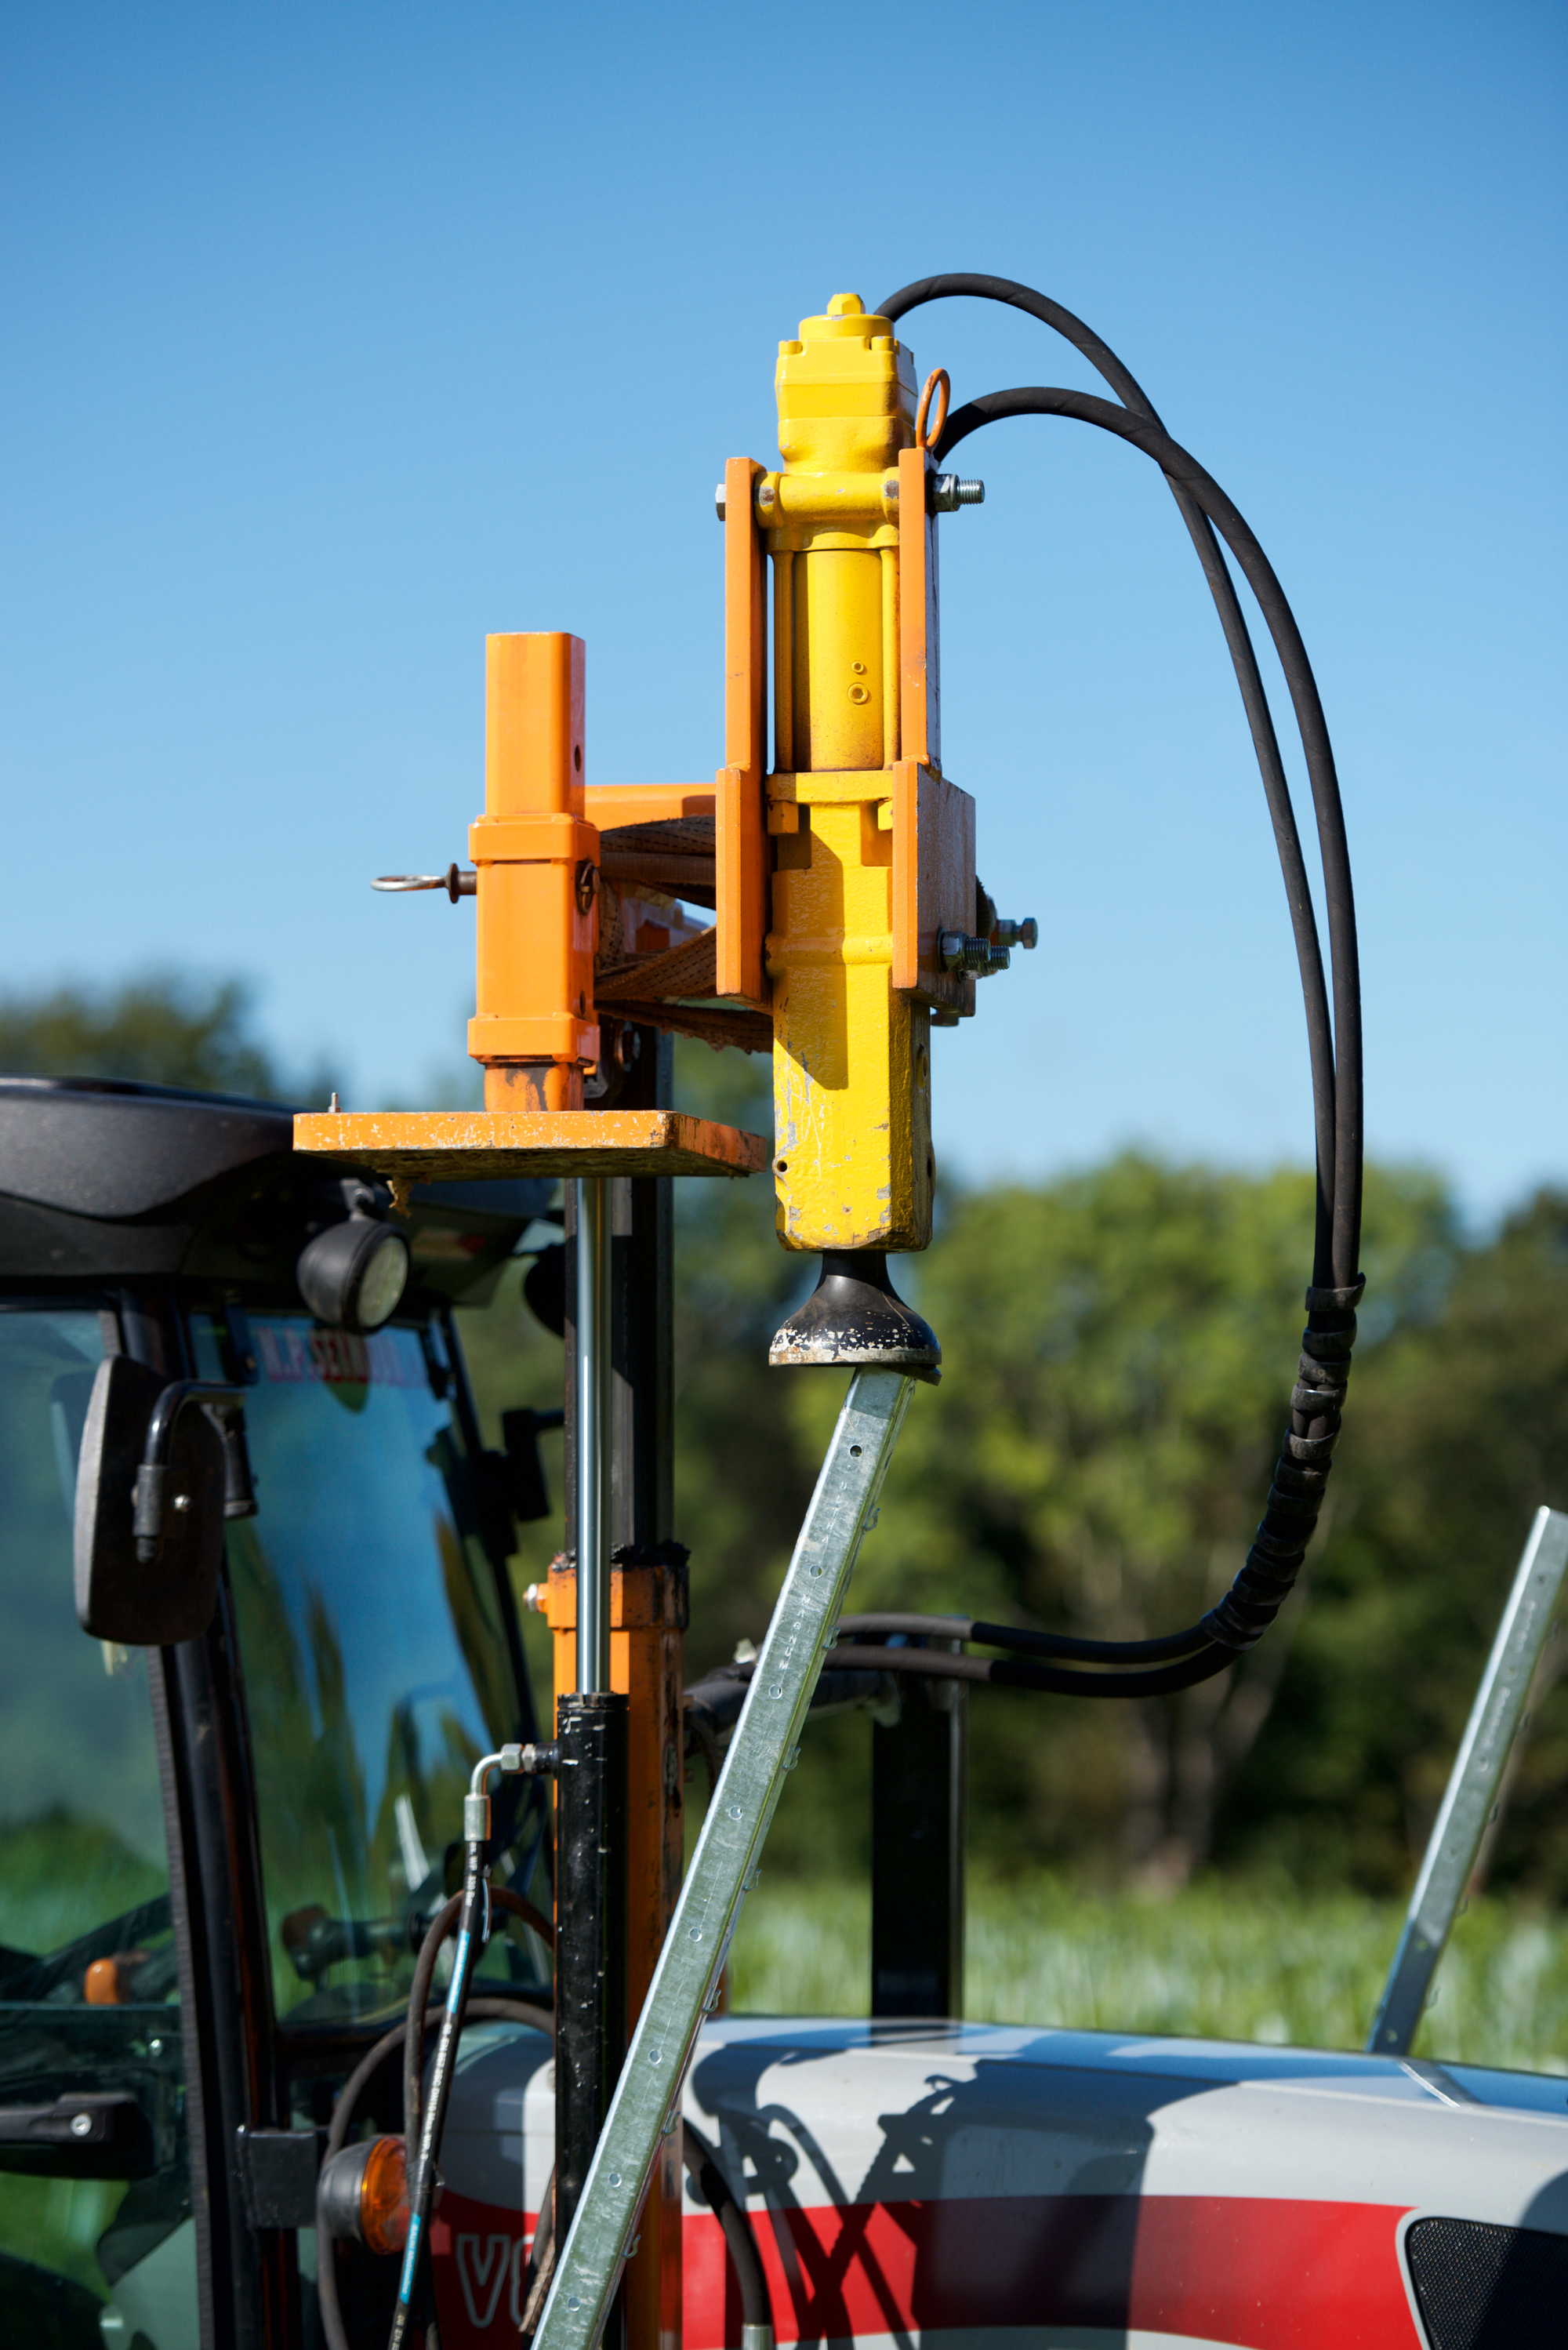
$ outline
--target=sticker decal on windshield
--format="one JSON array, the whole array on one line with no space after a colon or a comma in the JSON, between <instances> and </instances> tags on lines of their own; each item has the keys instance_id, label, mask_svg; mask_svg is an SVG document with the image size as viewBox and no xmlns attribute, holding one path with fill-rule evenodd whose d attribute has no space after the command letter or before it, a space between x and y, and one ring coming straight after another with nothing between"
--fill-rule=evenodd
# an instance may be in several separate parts
<instances>
[{"instance_id":1,"label":"sticker decal on windshield","mask_svg":"<svg viewBox=\"0 0 1568 2350\"><path fill-rule=\"evenodd\" d=\"M265 1378L281 1382L364 1386L372 1384L415 1388L427 1386L429 1373L416 1336L385 1329L366 1336L306 1323L302 1319L255 1319L252 1326Z\"/></svg>"}]
</instances>

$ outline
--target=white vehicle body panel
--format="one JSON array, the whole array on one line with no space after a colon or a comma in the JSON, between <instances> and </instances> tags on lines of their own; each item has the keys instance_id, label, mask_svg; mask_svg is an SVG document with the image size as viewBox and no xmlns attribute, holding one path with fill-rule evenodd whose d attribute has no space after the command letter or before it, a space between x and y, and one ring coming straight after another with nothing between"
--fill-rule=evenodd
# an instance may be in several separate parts
<instances>
[{"instance_id":1,"label":"white vehicle body panel","mask_svg":"<svg viewBox=\"0 0 1568 2350\"><path fill-rule=\"evenodd\" d=\"M1568 2081L1346 2054L999 2026L730 2018L705 2027L686 2090L686 2114L718 2146L725 2175L746 2199L769 2277L777 2340L882 2350L1428 2350L1404 2248L1410 2228L1428 2216L1568 2239ZM499 2025L466 2037L442 2150L446 2189L433 2237L444 2344L452 2350L504 2340L553 2157L553 2075L545 2042ZM722 2350L740 2332L718 2220L687 2189L684 2350Z\"/></svg>"}]
</instances>

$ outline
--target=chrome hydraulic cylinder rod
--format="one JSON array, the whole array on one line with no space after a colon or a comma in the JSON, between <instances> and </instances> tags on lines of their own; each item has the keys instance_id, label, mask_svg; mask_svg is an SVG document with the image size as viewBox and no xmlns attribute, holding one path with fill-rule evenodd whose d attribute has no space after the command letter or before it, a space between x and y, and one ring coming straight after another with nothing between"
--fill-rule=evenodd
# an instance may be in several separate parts
<instances>
[{"instance_id":1,"label":"chrome hydraulic cylinder rod","mask_svg":"<svg viewBox=\"0 0 1568 2350\"><path fill-rule=\"evenodd\" d=\"M912 1391L913 1379L898 1371L867 1370L853 1378L816 1485L564 2247L535 2341L535 2350L589 2350L598 2343L638 2224L659 2143L679 2121L682 2086L703 2013L711 2010L744 1891L754 1882L758 1859L822 1665Z\"/></svg>"},{"instance_id":2,"label":"chrome hydraulic cylinder rod","mask_svg":"<svg viewBox=\"0 0 1568 2350\"><path fill-rule=\"evenodd\" d=\"M1429 1841L1367 2046L1368 2053L1407 2055L1428 2002L1428 1991L1500 1795L1505 1766L1522 1716L1532 1677L1557 1608L1568 1564L1568 1515L1542 1507L1536 1513Z\"/></svg>"},{"instance_id":3,"label":"chrome hydraulic cylinder rod","mask_svg":"<svg viewBox=\"0 0 1568 2350\"><path fill-rule=\"evenodd\" d=\"M610 1366L610 1235L607 1184L603 1179L580 1179L576 1185L576 1682L578 1693L608 1690L610 1579L607 1544L607 1398Z\"/></svg>"}]
</instances>

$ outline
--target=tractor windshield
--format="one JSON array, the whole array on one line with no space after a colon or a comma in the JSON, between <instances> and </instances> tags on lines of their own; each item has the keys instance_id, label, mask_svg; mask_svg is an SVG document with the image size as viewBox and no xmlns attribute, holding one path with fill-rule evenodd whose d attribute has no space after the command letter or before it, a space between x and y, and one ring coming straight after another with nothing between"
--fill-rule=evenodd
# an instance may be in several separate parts
<instances>
[{"instance_id":1,"label":"tractor windshield","mask_svg":"<svg viewBox=\"0 0 1568 2350\"><path fill-rule=\"evenodd\" d=\"M469 1777L477 1758L525 1731L493 1567L479 1538L473 1471L451 1395L452 1376L440 1341L412 1327L390 1326L366 1339L325 1328L303 1315L255 1315L247 1324L255 1373L244 1407L258 1515L229 1526L228 1552L253 1752L275 2006L293 2026L379 2017L405 2002L421 1935L449 1888ZM525 1890L538 1859L544 1812L534 1783L511 1782L497 1804L496 1881ZM537 1982L544 1952L521 1929L495 1937L485 1971ZM196 1354L202 1376L223 1377L217 1330L197 1316Z\"/></svg>"},{"instance_id":2,"label":"tractor windshield","mask_svg":"<svg viewBox=\"0 0 1568 2350\"><path fill-rule=\"evenodd\" d=\"M195 2267L184 2126L181 2018L171 1934L169 1873L146 1656L84 1637L73 1603L72 1531L78 1451L104 1330L96 1310L0 1309L0 2109L40 2108L88 2090L118 2101L109 2144L46 2149L0 2143L0 2341L19 2343L95 2340L106 2296L126 2341L140 2328L162 2344L195 2343Z\"/></svg>"}]
</instances>

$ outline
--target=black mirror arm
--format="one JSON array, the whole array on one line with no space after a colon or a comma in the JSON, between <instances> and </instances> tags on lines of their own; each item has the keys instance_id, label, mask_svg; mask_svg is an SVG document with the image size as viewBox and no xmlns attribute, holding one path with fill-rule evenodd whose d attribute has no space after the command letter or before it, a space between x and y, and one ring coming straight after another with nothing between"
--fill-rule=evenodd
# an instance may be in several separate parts
<instances>
[{"instance_id":1,"label":"black mirror arm","mask_svg":"<svg viewBox=\"0 0 1568 2350\"><path fill-rule=\"evenodd\" d=\"M187 1405L222 1407L217 1413L223 1440L225 1464L225 1518L254 1514L256 1507L245 1445L242 1387L188 1379L171 1383L161 1392L151 1412L142 1459L133 1488L133 1529L139 1563L149 1565L155 1561L162 1536L166 1507L189 1507L189 1497L179 1493L166 1500L169 1462L176 1423Z\"/></svg>"}]
</instances>

